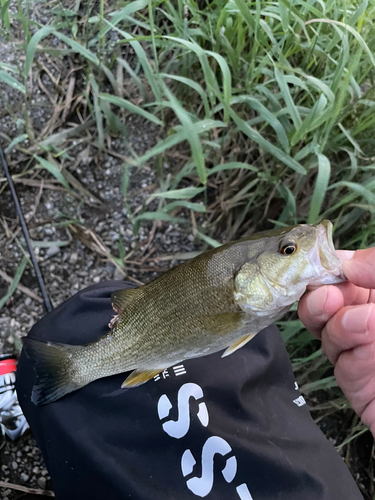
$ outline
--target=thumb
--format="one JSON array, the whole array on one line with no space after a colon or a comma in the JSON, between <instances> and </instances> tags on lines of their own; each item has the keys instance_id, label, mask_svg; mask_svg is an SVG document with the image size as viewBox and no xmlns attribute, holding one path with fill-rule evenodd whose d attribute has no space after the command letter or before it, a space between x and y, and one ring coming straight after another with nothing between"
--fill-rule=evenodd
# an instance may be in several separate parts
<instances>
[{"instance_id":1,"label":"thumb","mask_svg":"<svg viewBox=\"0 0 375 500\"><path fill-rule=\"evenodd\" d=\"M358 250L354 252L342 251L337 252L339 257L343 260L342 265L343 271L348 280L358 286L363 288L374 289L375 287L375 247L363 250Z\"/></svg>"}]
</instances>

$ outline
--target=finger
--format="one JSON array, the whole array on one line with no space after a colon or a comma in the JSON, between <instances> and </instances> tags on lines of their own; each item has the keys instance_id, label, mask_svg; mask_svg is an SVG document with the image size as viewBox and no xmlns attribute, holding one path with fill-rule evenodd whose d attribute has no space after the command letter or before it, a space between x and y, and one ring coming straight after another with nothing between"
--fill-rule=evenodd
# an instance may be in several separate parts
<instances>
[{"instance_id":1,"label":"finger","mask_svg":"<svg viewBox=\"0 0 375 500\"><path fill-rule=\"evenodd\" d=\"M375 289L375 248L355 251L353 254L346 251L337 251L339 257L343 259L342 265L344 274L351 282L360 287L371 289ZM353 257L348 259L349 256Z\"/></svg>"},{"instance_id":2,"label":"finger","mask_svg":"<svg viewBox=\"0 0 375 500\"><path fill-rule=\"evenodd\" d=\"M318 338L320 338L321 331L328 320L344 306L344 298L340 289L335 286L330 286L322 286L308 293L301 298L298 305L298 314L302 322L309 331Z\"/></svg>"},{"instance_id":3,"label":"finger","mask_svg":"<svg viewBox=\"0 0 375 500\"><path fill-rule=\"evenodd\" d=\"M323 329L321 335L323 352L326 354L331 363L335 365L341 352L352 349L357 347L375 343L375 304L364 304L362 305L344 307L333 316L327 323Z\"/></svg>"},{"instance_id":4,"label":"finger","mask_svg":"<svg viewBox=\"0 0 375 500\"><path fill-rule=\"evenodd\" d=\"M359 287L355 285L349 281L345 282L334 285L340 290L343 295L344 302L344 306L365 304L370 302L370 294L372 291L366 288Z\"/></svg>"},{"instance_id":5,"label":"finger","mask_svg":"<svg viewBox=\"0 0 375 500\"><path fill-rule=\"evenodd\" d=\"M370 343L342 353L338 358L335 368L335 375L338 383L341 388L350 401L354 409L361 417L364 422L375 431L375 374L374 370L375 358L375 343Z\"/></svg>"}]
</instances>

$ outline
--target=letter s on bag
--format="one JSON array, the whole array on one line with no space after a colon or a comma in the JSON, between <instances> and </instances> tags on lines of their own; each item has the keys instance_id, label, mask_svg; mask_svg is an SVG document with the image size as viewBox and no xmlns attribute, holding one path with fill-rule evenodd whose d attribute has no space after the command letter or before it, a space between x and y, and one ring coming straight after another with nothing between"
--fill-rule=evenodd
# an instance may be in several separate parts
<instances>
[{"instance_id":1,"label":"letter s on bag","mask_svg":"<svg viewBox=\"0 0 375 500\"><path fill-rule=\"evenodd\" d=\"M231 447L224 439L217 436L211 436L205 443L203 447L201 460L202 466L202 473L201 477L192 477L186 483L188 488L197 496L204 497L208 495L212 489L214 481L214 460L215 454L226 455L232 451ZM227 459L225 467L221 472L226 482L229 483L234 479L237 471L237 461L235 456L232 456ZM181 461L181 467L184 477L192 473L196 461L190 450L186 450L183 455Z\"/></svg>"},{"instance_id":2,"label":"letter s on bag","mask_svg":"<svg viewBox=\"0 0 375 500\"><path fill-rule=\"evenodd\" d=\"M189 401L192 396L196 400L203 398L203 392L201 387L194 383L186 383L179 389L177 399L178 413L178 417L176 421L170 419L162 424L163 430L170 436L177 439L184 437L188 432L190 425L190 410ZM164 394L159 398L158 405L158 411L159 419L161 420L167 417L173 407L168 397ZM203 426L207 427L209 420L208 411L205 403L201 402L198 406L199 410L198 411L197 416Z\"/></svg>"}]
</instances>

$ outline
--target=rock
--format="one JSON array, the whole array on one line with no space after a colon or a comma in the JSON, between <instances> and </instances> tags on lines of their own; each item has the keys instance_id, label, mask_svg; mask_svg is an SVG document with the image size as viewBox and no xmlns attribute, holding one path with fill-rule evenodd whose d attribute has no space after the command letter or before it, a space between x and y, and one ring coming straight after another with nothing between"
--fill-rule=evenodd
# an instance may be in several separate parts
<instances>
[{"instance_id":1,"label":"rock","mask_svg":"<svg viewBox=\"0 0 375 500\"><path fill-rule=\"evenodd\" d=\"M113 279L116 280L120 280L124 279L124 274L116 267L113 274Z\"/></svg>"},{"instance_id":2,"label":"rock","mask_svg":"<svg viewBox=\"0 0 375 500\"><path fill-rule=\"evenodd\" d=\"M18 467L18 465L16 461L13 461L12 463L12 467L15 471Z\"/></svg>"},{"instance_id":3,"label":"rock","mask_svg":"<svg viewBox=\"0 0 375 500\"><path fill-rule=\"evenodd\" d=\"M69 259L69 263L74 265L75 264L77 263L78 259L78 253L76 252L74 252L70 255Z\"/></svg>"},{"instance_id":4,"label":"rock","mask_svg":"<svg viewBox=\"0 0 375 500\"><path fill-rule=\"evenodd\" d=\"M36 466L32 469L32 471L34 474L38 474L39 472L39 468L40 467Z\"/></svg>"},{"instance_id":5,"label":"rock","mask_svg":"<svg viewBox=\"0 0 375 500\"><path fill-rule=\"evenodd\" d=\"M42 476L37 479L37 483L41 489L46 489L46 482L47 482L45 477Z\"/></svg>"},{"instance_id":6,"label":"rock","mask_svg":"<svg viewBox=\"0 0 375 500\"><path fill-rule=\"evenodd\" d=\"M29 479L29 475L23 472L23 473L20 474L20 481L24 483L28 481Z\"/></svg>"},{"instance_id":7,"label":"rock","mask_svg":"<svg viewBox=\"0 0 375 500\"><path fill-rule=\"evenodd\" d=\"M47 259L50 258L54 256L60 252L60 247L56 246L57 245L53 245L49 247L45 255L46 260Z\"/></svg>"}]
</instances>

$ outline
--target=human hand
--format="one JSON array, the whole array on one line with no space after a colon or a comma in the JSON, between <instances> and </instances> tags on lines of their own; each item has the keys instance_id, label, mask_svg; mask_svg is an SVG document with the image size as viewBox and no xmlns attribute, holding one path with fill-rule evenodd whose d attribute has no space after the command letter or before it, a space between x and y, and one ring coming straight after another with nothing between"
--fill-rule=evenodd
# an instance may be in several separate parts
<instances>
[{"instance_id":1,"label":"human hand","mask_svg":"<svg viewBox=\"0 0 375 500\"><path fill-rule=\"evenodd\" d=\"M309 331L322 341L322 351L335 367L335 376L339 385L351 403L354 409L375 436L375 248L353 252L349 251L338 251L337 253L343 261L343 271L349 281L336 285L323 286L308 292L301 298L298 308L299 317Z\"/></svg>"}]
</instances>

